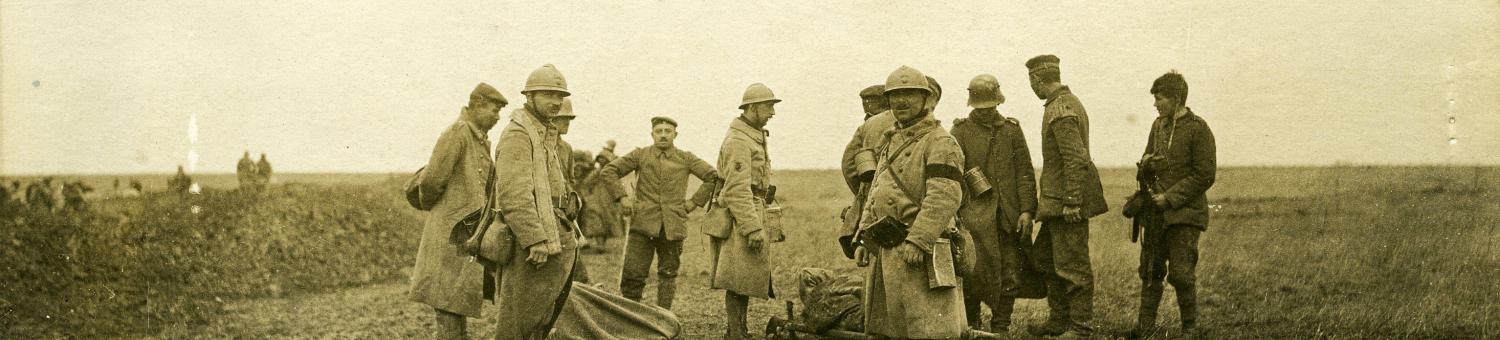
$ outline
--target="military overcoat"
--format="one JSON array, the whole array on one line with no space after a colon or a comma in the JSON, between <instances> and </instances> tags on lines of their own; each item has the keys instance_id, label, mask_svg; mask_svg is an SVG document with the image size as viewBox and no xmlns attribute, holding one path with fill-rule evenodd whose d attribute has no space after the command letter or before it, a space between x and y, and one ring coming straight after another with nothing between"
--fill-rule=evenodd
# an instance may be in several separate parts
<instances>
[{"instance_id":1,"label":"military overcoat","mask_svg":"<svg viewBox=\"0 0 1500 340\"><path fill-rule=\"evenodd\" d=\"M724 221L707 221L703 231L710 237L711 269L710 275L711 288L728 290L738 294L765 299L775 297L772 282L772 233L765 226L766 192L770 186L771 166L766 147L767 131L752 126L740 118L734 119L722 143L717 164L724 184L712 209L724 209L720 215L710 214L709 220L721 215ZM761 230L765 241L760 249L751 249L748 244L749 235Z\"/></svg>"},{"instance_id":2,"label":"military overcoat","mask_svg":"<svg viewBox=\"0 0 1500 340\"><path fill-rule=\"evenodd\" d=\"M469 122L461 120L451 125L439 138L425 169L419 179L426 192L444 192L429 211L425 221L410 284L409 297L414 301L424 303L439 309L471 317L480 317L483 299L483 266L470 260L470 256L462 254L451 238L454 227L460 220L483 209L487 201L489 184L493 168L486 132Z\"/></svg>"}]
</instances>

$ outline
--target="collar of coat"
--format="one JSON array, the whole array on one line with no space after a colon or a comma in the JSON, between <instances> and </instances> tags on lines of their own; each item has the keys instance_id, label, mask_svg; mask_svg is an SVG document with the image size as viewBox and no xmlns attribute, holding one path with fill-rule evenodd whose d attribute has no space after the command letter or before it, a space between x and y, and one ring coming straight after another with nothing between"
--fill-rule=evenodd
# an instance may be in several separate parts
<instances>
[{"instance_id":1,"label":"collar of coat","mask_svg":"<svg viewBox=\"0 0 1500 340\"><path fill-rule=\"evenodd\" d=\"M678 153L678 149L674 145L669 147L665 149L658 148L653 145L645 148L651 149L650 154L654 155L659 158L667 159L671 159L675 158Z\"/></svg>"},{"instance_id":2,"label":"collar of coat","mask_svg":"<svg viewBox=\"0 0 1500 340\"><path fill-rule=\"evenodd\" d=\"M1196 118L1195 113L1191 109L1185 107L1181 112L1175 113L1172 120L1174 123L1187 119L1192 118ZM1158 115L1157 121L1164 121L1166 117Z\"/></svg>"},{"instance_id":3,"label":"collar of coat","mask_svg":"<svg viewBox=\"0 0 1500 340\"><path fill-rule=\"evenodd\" d=\"M987 126L996 127L1002 124L1006 120L995 108L984 108L982 109L975 109L970 112L969 117L969 121L975 122Z\"/></svg>"},{"instance_id":4,"label":"collar of coat","mask_svg":"<svg viewBox=\"0 0 1500 340\"><path fill-rule=\"evenodd\" d=\"M745 135L754 141L761 144L765 144L768 133L766 130L754 127L749 124L741 117L733 120L731 124L731 130L736 131Z\"/></svg>"},{"instance_id":5,"label":"collar of coat","mask_svg":"<svg viewBox=\"0 0 1500 340\"><path fill-rule=\"evenodd\" d=\"M1058 98L1065 94L1070 94L1071 92L1070 87L1063 85L1054 90L1048 94L1046 102L1045 101L1044 106L1049 105Z\"/></svg>"},{"instance_id":6,"label":"collar of coat","mask_svg":"<svg viewBox=\"0 0 1500 340\"><path fill-rule=\"evenodd\" d=\"M482 141L488 142L487 132L480 129L477 125L472 122L473 116L469 109L465 108L461 110L461 119L457 122L467 127L474 137Z\"/></svg>"},{"instance_id":7,"label":"collar of coat","mask_svg":"<svg viewBox=\"0 0 1500 340\"><path fill-rule=\"evenodd\" d=\"M530 131L537 131L539 136L545 136L550 129L549 124L545 124L533 111L528 108L525 107L514 110L511 114L511 121Z\"/></svg>"},{"instance_id":8,"label":"collar of coat","mask_svg":"<svg viewBox=\"0 0 1500 340\"><path fill-rule=\"evenodd\" d=\"M918 122L909 126L902 126L898 123L886 132L886 137L889 138L896 134L904 134L910 138L920 137L931 131L940 127L939 122L930 116L923 118Z\"/></svg>"}]
</instances>

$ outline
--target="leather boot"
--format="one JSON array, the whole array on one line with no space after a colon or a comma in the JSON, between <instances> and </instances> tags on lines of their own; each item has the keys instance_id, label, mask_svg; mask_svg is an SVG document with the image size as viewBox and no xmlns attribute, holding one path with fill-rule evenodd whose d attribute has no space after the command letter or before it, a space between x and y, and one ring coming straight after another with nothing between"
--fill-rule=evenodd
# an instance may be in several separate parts
<instances>
[{"instance_id":1,"label":"leather boot","mask_svg":"<svg viewBox=\"0 0 1500 340\"><path fill-rule=\"evenodd\" d=\"M964 299L966 319L967 319L969 328L976 330L985 330L981 327L983 326L982 317L981 302L978 298L968 294L965 294L965 299Z\"/></svg>"},{"instance_id":2,"label":"leather boot","mask_svg":"<svg viewBox=\"0 0 1500 340\"><path fill-rule=\"evenodd\" d=\"M657 288L657 305L663 308L670 310L672 307L675 296L675 279L660 279Z\"/></svg>"},{"instance_id":3,"label":"leather boot","mask_svg":"<svg viewBox=\"0 0 1500 340\"><path fill-rule=\"evenodd\" d=\"M1188 287L1186 288L1180 288L1176 289L1178 305L1179 305L1180 318L1182 322L1182 329L1185 334L1193 334L1196 330L1197 324L1196 301L1196 295L1195 288Z\"/></svg>"},{"instance_id":4,"label":"leather boot","mask_svg":"<svg viewBox=\"0 0 1500 340\"><path fill-rule=\"evenodd\" d=\"M1158 308L1163 292L1163 286L1161 282L1142 282L1141 299L1138 311L1138 319L1134 328L1128 333L1127 338L1133 339L1137 339L1149 337L1156 329L1156 321Z\"/></svg>"},{"instance_id":5,"label":"leather boot","mask_svg":"<svg viewBox=\"0 0 1500 340\"><path fill-rule=\"evenodd\" d=\"M435 310L437 329L434 335L435 339L450 340L464 340L467 338L466 333L466 318L462 315L448 312L441 310Z\"/></svg>"},{"instance_id":6,"label":"leather boot","mask_svg":"<svg viewBox=\"0 0 1500 340\"><path fill-rule=\"evenodd\" d=\"M726 313L726 334L724 339L729 340L749 339L747 332L746 318L748 303L748 297L746 296L726 291L725 303Z\"/></svg>"},{"instance_id":7,"label":"leather boot","mask_svg":"<svg viewBox=\"0 0 1500 340\"><path fill-rule=\"evenodd\" d=\"M989 331L996 334L1008 333L1014 308L1014 298L1008 297L999 297L995 306L991 306L992 317L989 323Z\"/></svg>"}]
</instances>

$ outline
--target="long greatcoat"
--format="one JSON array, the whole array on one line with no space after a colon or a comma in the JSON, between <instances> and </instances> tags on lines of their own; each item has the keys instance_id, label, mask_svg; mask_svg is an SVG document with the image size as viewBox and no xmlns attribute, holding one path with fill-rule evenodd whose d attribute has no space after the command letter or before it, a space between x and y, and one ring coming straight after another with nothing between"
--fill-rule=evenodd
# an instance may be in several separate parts
<instances>
[{"instance_id":1,"label":"long greatcoat","mask_svg":"<svg viewBox=\"0 0 1500 340\"><path fill-rule=\"evenodd\" d=\"M742 119L735 119L723 141L717 164L724 184L714 209L722 209L721 214L711 214L704 231L710 238L712 261L710 278L711 288L728 290L746 296L766 299L775 297L771 272L772 233L765 224L765 191L769 187L770 175L770 163L766 147L766 131L751 126ZM765 241L761 249L749 249L747 236L756 231L762 231Z\"/></svg>"},{"instance_id":2,"label":"long greatcoat","mask_svg":"<svg viewBox=\"0 0 1500 340\"><path fill-rule=\"evenodd\" d=\"M964 153L965 171L979 168L992 188L986 193L975 193L972 187L965 191L967 199L959 211L959 218L973 238L973 252L977 257L974 273L965 278L965 293L977 295L985 301L991 301L995 297L1020 297L1024 286L1031 297L1045 293L1042 278L1031 264L1024 251L1031 242L1015 231L1021 213L1031 213L1034 217L1037 206L1035 176L1027 144L1018 121L1013 118L1004 118L992 110L974 110L968 118L956 120L951 133L957 140Z\"/></svg>"},{"instance_id":3,"label":"long greatcoat","mask_svg":"<svg viewBox=\"0 0 1500 340\"><path fill-rule=\"evenodd\" d=\"M451 125L439 138L420 180L423 192L444 192L430 210L423 227L422 235L410 284L409 298L442 310L471 317L480 317L483 297L483 267L461 252L450 238L455 225L467 216L484 208L493 164L489 154L489 144L485 132L467 121L461 120Z\"/></svg>"},{"instance_id":4,"label":"long greatcoat","mask_svg":"<svg viewBox=\"0 0 1500 340\"><path fill-rule=\"evenodd\" d=\"M904 243L914 245L925 253L948 250L936 246L944 230L951 227L963 194L960 185L963 155L956 141L933 120L927 119L906 127L897 126L886 133L886 141L861 220L860 229L866 229L886 216L908 224L908 233ZM961 289L956 287L929 288L927 265L913 266L898 256L897 247L886 248L874 243L867 245L874 256L866 283L865 310L867 334L898 338L958 338L967 327L967 323ZM955 268L934 268L940 271L951 271Z\"/></svg>"},{"instance_id":5,"label":"long greatcoat","mask_svg":"<svg viewBox=\"0 0 1500 340\"><path fill-rule=\"evenodd\" d=\"M571 156L558 153L558 144L546 142L550 127L544 124L527 107L511 112L511 121L502 133L496 148L496 178L493 190L495 205L499 213L495 227L509 228L515 239L511 260L499 270L496 297L498 309L496 339L538 339L546 336L567 295L577 255L577 233L570 222L558 218L559 209L554 206L568 190L560 159ZM563 252L551 256L539 267L527 262L528 247L545 242L559 242Z\"/></svg>"}]
</instances>

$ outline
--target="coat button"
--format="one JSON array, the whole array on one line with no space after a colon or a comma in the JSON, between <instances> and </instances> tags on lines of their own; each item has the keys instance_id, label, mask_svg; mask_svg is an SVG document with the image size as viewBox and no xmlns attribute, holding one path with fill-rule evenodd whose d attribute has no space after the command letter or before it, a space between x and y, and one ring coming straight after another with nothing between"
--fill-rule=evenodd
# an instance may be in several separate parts
<instances>
[{"instance_id":1,"label":"coat button","mask_svg":"<svg viewBox=\"0 0 1500 340\"><path fill-rule=\"evenodd\" d=\"M895 202L894 198L889 198L888 196L887 200L887 204L890 205L894 205L895 203Z\"/></svg>"}]
</instances>

